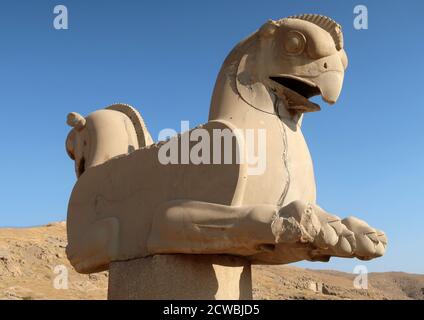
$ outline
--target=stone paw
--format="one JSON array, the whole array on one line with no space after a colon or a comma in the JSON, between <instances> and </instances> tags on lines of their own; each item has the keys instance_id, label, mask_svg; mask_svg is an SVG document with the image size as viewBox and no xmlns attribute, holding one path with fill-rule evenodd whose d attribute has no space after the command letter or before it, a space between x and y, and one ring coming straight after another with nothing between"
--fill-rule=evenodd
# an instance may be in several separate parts
<instances>
[{"instance_id":1,"label":"stone paw","mask_svg":"<svg viewBox=\"0 0 424 320\"><path fill-rule=\"evenodd\" d=\"M368 260L382 256L387 245L387 239L384 233L369 226L366 222L354 217L350 217L343 220L337 216L328 213L316 205L303 203L299 201L295 201L279 211L272 224L272 229L277 243L292 244L303 244L310 249L308 255L305 259L313 261L328 261L332 256L352 258L355 257L362 260Z\"/></svg>"}]
</instances>

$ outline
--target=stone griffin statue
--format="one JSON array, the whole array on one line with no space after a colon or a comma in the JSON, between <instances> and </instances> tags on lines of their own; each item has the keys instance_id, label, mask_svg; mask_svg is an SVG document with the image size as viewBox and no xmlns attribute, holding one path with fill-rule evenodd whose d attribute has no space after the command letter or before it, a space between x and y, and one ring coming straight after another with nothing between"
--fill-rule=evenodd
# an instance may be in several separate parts
<instances>
[{"instance_id":1,"label":"stone griffin statue","mask_svg":"<svg viewBox=\"0 0 424 320\"><path fill-rule=\"evenodd\" d=\"M74 161L78 178L69 202L68 215L68 258L79 273L90 273L108 269L110 263L162 254L227 254L245 257L254 264L285 264L302 260L327 261L333 256L366 260L383 256L387 242L385 234L355 217L343 219L327 212L316 204L316 190L312 161L301 130L303 114L320 110L320 106L310 101L311 97L319 95L329 104L334 104L339 96L348 62L344 48L341 27L334 21L324 16L308 14L268 22L234 48L224 62L218 76L212 98L208 122L200 127L213 135L214 130L266 129L266 168L262 174L250 176L245 163L213 164L161 164L157 156L167 143L180 143L190 131L173 137L168 141L154 144L139 113L128 105L116 104L84 117L76 113L69 113L67 122L72 128L66 142L67 152ZM237 136L232 141L237 150L243 150L243 137Z\"/></svg>"}]
</instances>

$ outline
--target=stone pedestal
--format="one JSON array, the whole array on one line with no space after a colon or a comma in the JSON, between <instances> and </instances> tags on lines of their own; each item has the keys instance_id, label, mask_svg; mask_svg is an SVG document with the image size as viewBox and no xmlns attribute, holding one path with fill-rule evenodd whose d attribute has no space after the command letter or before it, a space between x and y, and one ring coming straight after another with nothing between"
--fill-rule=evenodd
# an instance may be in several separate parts
<instances>
[{"instance_id":1,"label":"stone pedestal","mask_svg":"<svg viewBox=\"0 0 424 320\"><path fill-rule=\"evenodd\" d=\"M194 300L198 299L213 300L237 300L241 299L248 300L252 299L252 289L251 266L249 262L244 259L232 256L220 255L159 255L151 257L121 262L114 262L110 264L108 298L112 300L143 299L179 299Z\"/></svg>"}]
</instances>

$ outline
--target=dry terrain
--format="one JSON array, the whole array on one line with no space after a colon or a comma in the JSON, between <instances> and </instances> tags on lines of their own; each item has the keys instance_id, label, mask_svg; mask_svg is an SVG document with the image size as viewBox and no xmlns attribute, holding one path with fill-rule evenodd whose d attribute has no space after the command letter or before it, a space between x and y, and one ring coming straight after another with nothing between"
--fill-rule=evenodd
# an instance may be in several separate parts
<instances>
[{"instance_id":1,"label":"dry terrain","mask_svg":"<svg viewBox=\"0 0 424 320\"><path fill-rule=\"evenodd\" d=\"M41 227L27 228L0 229L0 299L106 299L108 276L106 272L89 275L82 275L75 272L69 264L65 256L66 238L66 223L60 222ZM424 275L417 275L397 272L381 273L373 273L369 275L369 290L363 290L353 289L353 283L354 275L335 271L319 271L287 266L259 266L253 268L254 294L255 299L424 299ZM68 289L55 289L54 280L59 275L63 275L64 270L68 270Z\"/></svg>"}]
</instances>

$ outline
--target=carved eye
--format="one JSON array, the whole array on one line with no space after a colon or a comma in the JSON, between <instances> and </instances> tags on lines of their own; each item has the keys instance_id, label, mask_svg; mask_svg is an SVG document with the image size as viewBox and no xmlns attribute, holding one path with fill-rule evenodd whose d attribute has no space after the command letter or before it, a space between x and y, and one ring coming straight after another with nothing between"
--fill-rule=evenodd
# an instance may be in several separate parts
<instances>
[{"instance_id":1,"label":"carved eye","mask_svg":"<svg viewBox=\"0 0 424 320\"><path fill-rule=\"evenodd\" d=\"M306 44L306 40L305 36L301 33L297 31L289 31L287 35L287 39L285 43L285 48L286 52L292 55L296 55L301 54L304 50Z\"/></svg>"}]
</instances>

